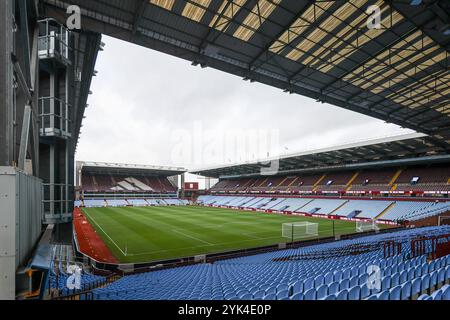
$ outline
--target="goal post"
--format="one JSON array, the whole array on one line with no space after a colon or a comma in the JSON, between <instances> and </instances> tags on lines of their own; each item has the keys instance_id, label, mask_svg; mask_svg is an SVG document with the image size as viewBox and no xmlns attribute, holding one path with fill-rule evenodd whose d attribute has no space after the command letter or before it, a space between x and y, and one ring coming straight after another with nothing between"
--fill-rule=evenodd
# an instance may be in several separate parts
<instances>
[{"instance_id":1,"label":"goal post","mask_svg":"<svg viewBox=\"0 0 450 320\"><path fill-rule=\"evenodd\" d=\"M315 236L318 236L318 223L304 222L294 222L290 223L282 223L282 237L291 239L293 241L297 239Z\"/></svg>"},{"instance_id":2,"label":"goal post","mask_svg":"<svg viewBox=\"0 0 450 320\"><path fill-rule=\"evenodd\" d=\"M362 221L356 221L356 232L363 232L375 230L373 231L379 231L379 228L375 220L366 220Z\"/></svg>"}]
</instances>

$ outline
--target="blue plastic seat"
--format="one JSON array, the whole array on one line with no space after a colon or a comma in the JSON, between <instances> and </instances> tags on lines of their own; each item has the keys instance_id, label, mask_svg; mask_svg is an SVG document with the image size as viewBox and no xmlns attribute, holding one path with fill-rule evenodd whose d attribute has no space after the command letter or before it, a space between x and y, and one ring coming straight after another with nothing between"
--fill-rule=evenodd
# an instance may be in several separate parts
<instances>
[{"instance_id":1,"label":"blue plastic seat","mask_svg":"<svg viewBox=\"0 0 450 320\"><path fill-rule=\"evenodd\" d=\"M400 284L400 273L397 272L397 273L392 274L391 277L391 287L392 287L396 286Z\"/></svg>"},{"instance_id":2,"label":"blue plastic seat","mask_svg":"<svg viewBox=\"0 0 450 320\"><path fill-rule=\"evenodd\" d=\"M269 294L265 296L264 296L263 300L276 300L276 295L273 293L271 293Z\"/></svg>"},{"instance_id":3,"label":"blue plastic seat","mask_svg":"<svg viewBox=\"0 0 450 320\"><path fill-rule=\"evenodd\" d=\"M414 269L415 270L414 275L415 278L418 278L422 276L422 268L419 266Z\"/></svg>"},{"instance_id":4,"label":"blue plastic seat","mask_svg":"<svg viewBox=\"0 0 450 320\"><path fill-rule=\"evenodd\" d=\"M436 265L435 261L431 261L429 264L429 270L428 272L430 273L434 271L435 271Z\"/></svg>"},{"instance_id":5,"label":"blue plastic seat","mask_svg":"<svg viewBox=\"0 0 450 320\"><path fill-rule=\"evenodd\" d=\"M291 300L304 300L304 296L303 293L298 293L294 294L291 298Z\"/></svg>"},{"instance_id":6,"label":"blue plastic seat","mask_svg":"<svg viewBox=\"0 0 450 320\"><path fill-rule=\"evenodd\" d=\"M339 270L337 272L336 270L333 274L335 283L336 282L337 282L341 281L343 276L343 272Z\"/></svg>"},{"instance_id":7,"label":"blue plastic seat","mask_svg":"<svg viewBox=\"0 0 450 320\"><path fill-rule=\"evenodd\" d=\"M428 273L429 271L429 267L428 263L424 263L423 265L422 263L422 274L424 275Z\"/></svg>"},{"instance_id":8,"label":"blue plastic seat","mask_svg":"<svg viewBox=\"0 0 450 320\"><path fill-rule=\"evenodd\" d=\"M341 280L341 281L339 285L339 290L341 291L349 288L350 284L350 283L349 279L345 279Z\"/></svg>"},{"instance_id":9,"label":"blue plastic seat","mask_svg":"<svg viewBox=\"0 0 450 320\"><path fill-rule=\"evenodd\" d=\"M378 301L379 300L390 300L390 291L383 291L381 292L376 295Z\"/></svg>"},{"instance_id":10,"label":"blue plastic seat","mask_svg":"<svg viewBox=\"0 0 450 320\"><path fill-rule=\"evenodd\" d=\"M326 284L322 284L324 285L319 286L316 291L316 299L320 300L321 299L325 298L328 294L328 286Z\"/></svg>"},{"instance_id":11,"label":"blue plastic seat","mask_svg":"<svg viewBox=\"0 0 450 320\"><path fill-rule=\"evenodd\" d=\"M339 283L335 282L333 283L331 283L328 287L328 293L331 294L337 294L335 293L339 292Z\"/></svg>"},{"instance_id":12,"label":"blue plastic seat","mask_svg":"<svg viewBox=\"0 0 450 320\"><path fill-rule=\"evenodd\" d=\"M324 276L322 275L318 275L320 276L315 277L314 282L314 286L315 288L319 288L320 286L324 284L325 280L324 282Z\"/></svg>"},{"instance_id":13,"label":"blue plastic seat","mask_svg":"<svg viewBox=\"0 0 450 320\"><path fill-rule=\"evenodd\" d=\"M416 269L412 268L408 270L408 279L406 280L411 281L415 278L415 270Z\"/></svg>"},{"instance_id":14,"label":"blue plastic seat","mask_svg":"<svg viewBox=\"0 0 450 320\"><path fill-rule=\"evenodd\" d=\"M438 273L435 271L433 271L430 276L430 290L434 290L437 285L438 281Z\"/></svg>"},{"instance_id":15,"label":"blue plastic seat","mask_svg":"<svg viewBox=\"0 0 450 320\"><path fill-rule=\"evenodd\" d=\"M427 293L430 287L430 275L428 274L426 274L422 276L421 281L421 293Z\"/></svg>"},{"instance_id":16,"label":"blue plastic seat","mask_svg":"<svg viewBox=\"0 0 450 320\"><path fill-rule=\"evenodd\" d=\"M348 300L348 290L346 289L342 290L336 295L336 300Z\"/></svg>"},{"instance_id":17,"label":"blue plastic seat","mask_svg":"<svg viewBox=\"0 0 450 320\"><path fill-rule=\"evenodd\" d=\"M391 287L391 277L389 276L385 276L382 280L381 286L381 290L386 291L384 290L389 290Z\"/></svg>"},{"instance_id":18,"label":"blue plastic seat","mask_svg":"<svg viewBox=\"0 0 450 320\"><path fill-rule=\"evenodd\" d=\"M342 279L350 279L351 275L351 270L349 269L345 269L347 270L344 270L342 275Z\"/></svg>"},{"instance_id":19,"label":"blue plastic seat","mask_svg":"<svg viewBox=\"0 0 450 320\"><path fill-rule=\"evenodd\" d=\"M432 300L432 298L427 294L423 294L416 300Z\"/></svg>"},{"instance_id":20,"label":"blue plastic seat","mask_svg":"<svg viewBox=\"0 0 450 320\"><path fill-rule=\"evenodd\" d=\"M359 267L355 266L357 267L352 267L351 270L351 277L355 277L359 276Z\"/></svg>"},{"instance_id":21,"label":"blue plastic seat","mask_svg":"<svg viewBox=\"0 0 450 320\"><path fill-rule=\"evenodd\" d=\"M239 297L240 297L246 294L249 294L249 291L246 289L241 289L235 294Z\"/></svg>"},{"instance_id":22,"label":"blue plastic seat","mask_svg":"<svg viewBox=\"0 0 450 320\"><path fill-rule=\"evenodd\" d=\"M336 295L332 294L330 295L328 295L327 298L326 296L324 300L336 300Z\"/></svg>"},{"instance_id":23,"label":"blue plastic seat","mask_svg":"<svg viewBox=\"0 0 450 320\"><path fill-rule=\"evenodd\" d=\"M445 269L446 270L446 274L445 276L447 285L448 284L450 284L450 265L447 265Z\"/></svg>"},{"instance_id":24,"label":"blue plastic seat","mask_svg":"<svg viewBox=\"0 0 450 320\"><path fill-rule=\"evenodd\" d=\"M274 294L276 294L276 289L273 287L269 287L269 288L265 290L265 295Z\"/></svg>"},{"instance_id":25,"label":"blue plastic seat","mask_svg":"<svg viewBox=\"0 0 450 320\"><path fill-rule=\"evenodd\" d=\"M314 288L314 280L313 278L310 278L306 279L303 283L303 290L304 292L310 289Z\"/></svg>"},{"instance_id":26,"label":"blue plastic seat","mask_svg":"<svg viewBox=\"0 0 450 320\"><path fill-rule=\"evenodd\" d=\"M434 292L431 296L432 300L436 300L438 301L442 299L442 291L440 290L438 290Z\"/></svg>"},{"instance_id":27,"label":"blue plastic seat","mask_svg":"<svg viewBox=\"0 0 450 320\"><path fill-rule=\"evenodd\" d=\"M276 291L279 292L284 291L289 289L289 286L286 284L278 284L280 285L276 286Z\"/></svg>"},{"instance_id":28,"label":"blue plastic seat","mask_svg":"<svg viewBox=\"0 0 450 320\"><path fill-rule=\"evenodd\" d=\"M438 285L441 286L445 284L446 278L446 270L443 268L442 268L438 270Z\"/></svg>"},{"instance_id":29,"label":"blue plastic seat","mask_svg":"<svg viewBox=\"0 0 450 320\"><path fill-rule=\"evenodd\" d=\"M441 288L442 294L441 300L446 300L446 301L450 300L450 285L445 285Z\"/></svg>"},{"instance_id":30,"label":"blue plastic seat","mask_svg":"<svg viewBox=\"0 0 450 320\"><path fill-rule=\"evenodd\" d=\"M358 283L359 285L363 285L367 284L368 280L368 274L366 273L367 274L363 274L359 276Z\"/></svg>"},{"instance_id":31,"label":"blue plastic seat","mask_svg":"<svg viewBox=\"0 0 450 320\"><path fill-rule=\"evenodd\" d=\"M353 276L350 280L349 284L349 288L351 288L357 286L359 283L359 276Z\"/></svg>"},{"instance_id":32,"label":"blue plastic seat","mask_svg":"<svg viewBox=\"0 0 450 320\"><path fill-rule=\"evenodd\" d=\"M390 289L389 292L389 300L401 300L401 296L402 286L397 286L395 287Z\"/></svg>"},{"instance_id":33,"label":"blue plastic seat","mask_svg":"<svg viewBox=\"0 0 450 320\"><path fill-rule=\"evenodd\" d=\"M265 291L261 290L256 291L253 295L253 297L255 300L259 300L263 299L264 295L265 297Z\"/></svg>"},{"instance_id":34,"label":"blue plastic seat","mask_svg":"<svg viewBox=\"0 0 450 320\"><path fill-rule=\"evenodd\" d=\"M328 285L334 282L334 276L332 272L327 272L324 277L324 283Z\"/></svg>"},{"instance_id":35,"label":"blue plastic seat","mask_svg":"<svg viewBox=\"0 0 450 320\"><path fill-rule=\"evenodd\" d=\"M304 300L316 300L316 289L314 288L312 288L304 292Z\"/></svg>"},{"instance_id":36,"label":"blue plastic seat","mask_svg":"<svg viewBox=\"0 0 450 320\"><path fill-rule=\"evenodd\" d=\"M360 285L361 293L361 299L364 299L371 295L371 291L368 287L367 284L362 284L364 285Z\"/></svg>"},{"instance_id":37,"label":"blue plastic seat","mask_svg":"<svg viewBox=\"0 0 450 320\"><path fill-rule=\"evenodd\" d=\"M240 296L239 295L239 300L253 300L253 295L249 293L246 293L244 294Z\"/></svg>"},{"instance_id":38,"label":"blue plastic seat","mask_svg":"<svg viewBox=\"0 0 450 320\"><path fill-rule=\"evenodd\" d=\"M360 300L361 298L361 288L358 286L353 286L348 292L348 300Z\"/></svg>"},{"instance_id":39,"label":"blue plastic seat","mask_svg":"<svg viewBox=\"0 0 450 320\"><path fill-rule=\"evenodd\" d=\"M279 300L289 297L289 293L288 290L284 290L277 293L277 300Z\"/></svg>"},{"instance_id":40,"label":"blue plastic seat","mask_svg":"<svg viewBox=\"0 0 450 320\"><path fill-rule=\"evenodd\" d=\"M404 283L404 282L408 281L408 273L405 269L404 271L400 272L400 284Z\"/></svg>"},{"instance_id":41,"label":"blue plastic seat","mask_svg":"<svg viewBox=\"0 0 450 320\"><path fill-rule=\"evenodd\" d=\"M422 292L422 288L421 286L422 282L422 278L421 277L413 280L411 286L411 295L413 299L417 296Z\"/></svg>"},{"instance_id":42,"label":"blue plastic seat","mask_svg":"<svg viewBox=\"0 0 450 320\"><path fill-rule=\"evenodd\" d=\"M411 293L412 285L410 281L407 282L401 285L401 299L404 300L409 300L411 297Z\"/></svg>"},{"instance_id":43,"label":"blue plastic seat","mask_svg":"<svg viewBox=\"0 0 450 320\"><path fill-rule=\"evenodd\" d=\"M302 281L299 281L295 282L295 283L291 285L291 290L292 294L296 294L302 292L303 290L303 283Z\"/></svg>"}]
</instances>

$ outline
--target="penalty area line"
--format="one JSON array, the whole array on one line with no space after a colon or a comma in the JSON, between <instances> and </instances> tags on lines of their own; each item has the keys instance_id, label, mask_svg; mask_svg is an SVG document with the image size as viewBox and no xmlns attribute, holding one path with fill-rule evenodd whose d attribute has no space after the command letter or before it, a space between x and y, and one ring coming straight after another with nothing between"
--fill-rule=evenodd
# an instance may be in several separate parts
<instances>
[{"instance_id":1,"label":"penalty area line","mask_svg":"<svg viewBox=\"0 0 450 320\"><path fill-rule=\"evenodd\" d=\"M115 246L119 249L123 256L127 256L127 255L117 244L104 230L96 221L96 220L89 215L85 210L84 212L98 227L111 241Z\"/></svg>"},{"instance_id":2,"label":"penalty area line","mask_svg":"<svg viewBox=\"0 0 450 320\"><path fill-rule=\"evenodd\" d=\"M172 231L182 235L189 238L193 239L197 241L199 241L208 245L212 246L215 245L211 243L206 241L190 235L184 233L176 229L172 229Z\"/></svg>"}]
</instances>

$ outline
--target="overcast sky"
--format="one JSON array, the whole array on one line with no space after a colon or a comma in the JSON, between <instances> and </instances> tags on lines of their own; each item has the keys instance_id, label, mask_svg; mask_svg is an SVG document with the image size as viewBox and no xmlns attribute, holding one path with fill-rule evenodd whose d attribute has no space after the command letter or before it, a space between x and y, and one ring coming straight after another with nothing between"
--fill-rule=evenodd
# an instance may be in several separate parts
<instances>
[{"instance_id":1,"label":"overcast sky","mask_svg":"<svg viewBox=\"0 0 450 320\"><path fill-rule=\"evenodd\" d=\"M99 53L97 64L98 76L94 78L91 89L93 93L89 99L76 156L77 160L175 166L181 166L189 169L261 159L265 157L298 152L411 132L391 124L294 94L290 95L278 89L256 83L247 82L238 77L209 68L194 67L187 61L104 36L103 40L106 44L105 51Z\"/></svg>"}]
</instances>

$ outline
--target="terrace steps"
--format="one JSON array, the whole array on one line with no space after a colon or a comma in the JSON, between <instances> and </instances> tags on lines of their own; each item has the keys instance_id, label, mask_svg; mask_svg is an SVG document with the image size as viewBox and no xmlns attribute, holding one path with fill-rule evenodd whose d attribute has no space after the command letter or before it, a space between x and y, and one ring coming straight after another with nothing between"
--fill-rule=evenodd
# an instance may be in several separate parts
<instances>
[{"instance_id":1,"label":"terrace steps","mask_svg":"<svg viewBox=\"0 0 450 320\"><path fill-rule=\"evenodd\" d=\"M268 178L267 178L264 180L257 186L255 187L261 187L265 186L268 180Z\"/></svg>"},{"instance_id":2,"label":"terrace steps","mask_svg":"<svg viewBox=\"0 0 450 320\"><path fill-rule=\"evenodd\" d=\"M332 212L331 211L329 215L333 215L335 211L336 212L337 211L349 202L349 200L347 200L339 206L334 210Z\"/></svg>"},{"instance_id":3,"label":"terrace steps","mask_svg":"<svg viewBox=\"0 0 450 320\"><path fill-rule=\"evenodd\" d=\"M295 210L296 211L298 211L308 205L316 199L311 199L311 200L304 204L300 207Z\"/></svg>"},{"instance_id":4,"label":"terrace steps","mask_svg":"<svg viewBox=\"0 0 450 320\"><path fill-rule=\"evenodd\" d=\"M325 179L326 175L327 174L325 174L321 176L316 182L313 186L312 191L317 191L319 184Z\"/></svg>"},{"instance_id":5,"label":"terrace steps","mask_svg":"<svg viewBox=\"0 0 450 320\"><path fill-rule=\"evenodd\" d=\"M391 209L396 205L396 202L392 202L389 206L384 209L381 213L374 218L374 220L378 220L379 219L383 216Z\"/></svg>"},{"instance_id":6,"label":"terrace steps","mask_svg":"<svg viewBox=\"0 0 450 320\"><path fill-rule=\"evenodd\" d=\"M278 185L274 186L276 188L283 185L283 183L287 182L285 181L289 179L289 177L285 177Z\"/></svg>"},{"instance_id":7,"label":"terrace steps","mask_svg":"<svg viewBox=\"0 0 450 320\"><path fill-rule=\"evenodd\" d=\"M344 190L349 191L351 189L352 185L352 184L357 177L358 177L360 172L356 172L351 178L346 185L346 189Z\"/></svg>"},{"instance_id":8,"label":"terrace steps","mask_svg":"<svg viewBox=\"0 0 450 320\"><path fill-rule=\"evenodd\" d=\"M399 169L394 175L389 183L389 186L394 186L394 185L396 181L403 171L403 169Z\"/></svg>"},{"instance_id":9,"label":"terrace steps","mask_svg":"<svg viewBox=\"0 0 450 320\"><path fill-rule=\"evenodd\" d=\"M299 178L300 177L296 177L288 186L289 187L291 187Z\"/></svg>"}]
</instances>

